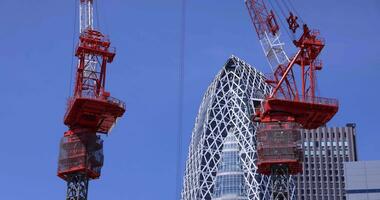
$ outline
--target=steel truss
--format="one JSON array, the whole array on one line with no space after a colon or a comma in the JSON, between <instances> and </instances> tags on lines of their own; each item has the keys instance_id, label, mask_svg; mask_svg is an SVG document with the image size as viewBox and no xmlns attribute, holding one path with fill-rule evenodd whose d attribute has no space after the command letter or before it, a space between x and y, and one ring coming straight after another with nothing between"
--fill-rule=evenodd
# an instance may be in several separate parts
<instances>
[{"instance_id":1,"label":"steel truss","mask_svg":"<svg viewBox=\"0 0 380 200\"><path fill-rule=\"evenodd\" d=\"M67 183L67 195L66 200L87 200L88 190L89 179L86 175L82 174L76 174L69 177L68 176Z\"/></svg>"},{"instance_id":2,"label":"steel truss","mask_svg":"<svg viewBox=\"0 0 380 200\"><path fill-rule=\"evenodd\" d=\"M260 38L260 43L264 52L265 56L266 56L271 68L272 72L280 65L284 65L291 61L290 60L286 53L284 49L284 43L280 41L280 33L275 34L277 35L273 35L266 33L265 31L264 36L261 40Z\"/></svg>"},{"instance_id":3,"label":"steel truss","mask_svg":"<svg viewBox=\"0 0 380 200\"><path fill-rule=\"evenodd\" d=\"M295 183L293 177L290 176L288 168L285 166L276 166L272 168L271 178L270 183L272 191L271 200L290 200L294 198L295 194Z\"/></svg>"}]
</instances>

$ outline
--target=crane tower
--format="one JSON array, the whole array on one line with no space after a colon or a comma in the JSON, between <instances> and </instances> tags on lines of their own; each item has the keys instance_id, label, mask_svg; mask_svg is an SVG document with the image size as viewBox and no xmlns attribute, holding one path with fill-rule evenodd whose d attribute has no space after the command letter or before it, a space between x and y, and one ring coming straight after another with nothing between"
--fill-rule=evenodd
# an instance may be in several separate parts
<instances>
[{"instance_id":1,"label":"crane tower","mask_svg":"<svg viewBox=\"0 0 380 200\"><path fill-rule=\"evenodd\" d=\"M318 97L316 95L316 72L322 69L322 62L318 59L321 52L325 45L324 40L319 37L319 31L309 29L307 24L302 24L302 32L297 36L297 32L300 27L298 23L298 16L294 16L295 11L291 10L289 5L291 2L287 0L281 1L289 11L289 16L284 17L294 38L293 43L297 51L295 55L289 57L284 50L284 44L280 40L280 28L276 14L273 10L269 10L263 0L244 0L265 55L269 62L273 72L273 75L267 79L267 83L271 84L273 89L272 93L265 98L260 109L257 110L252 121L260 123L257 131L258 155L258 159L257 163L259 172L266 175L271 175L272 200L284 200L290 198L289 176L302 172L302 167L303 155L300 142L301 138L300 129L314 129L325 124L335 115L338 110L339 104L337 100L333 99Z\"/></svg>"},{"instance_id":2,"label":"crane tower","mask_svg":"<svg viewBox=\"0 0 380 200\"><path fill-rule=\"evenodd\" d=\"M68 99L66 112L64 116L64 123L68 128L61 140L57 175L67 182L67 193L66 200L86 200L87 198L89 181L100 177L104 159L102 135L108 134L117 121L125 112L125 105L121 100L111 97L110 92L106 91L106 74L107 64L112 62L115 56L115 50L110 47L110 40L99 31L95 30L93 22L94 11L93 6L94 0L79 0L80 31L79 42L74 55L78 58L73 96Z\"/></svg>"}]
</instances>

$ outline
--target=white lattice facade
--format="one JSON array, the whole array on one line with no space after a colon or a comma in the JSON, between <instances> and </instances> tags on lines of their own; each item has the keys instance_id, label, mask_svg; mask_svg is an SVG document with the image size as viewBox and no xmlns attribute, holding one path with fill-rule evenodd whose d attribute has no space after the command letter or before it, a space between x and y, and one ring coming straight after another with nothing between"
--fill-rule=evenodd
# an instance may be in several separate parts
<instances>
[{"instance_id":1,"label":"white lattice facade","mask_svg":"<svg viewBox=\"0 0 380 200\"><path fill-rule=\"evenodd\" d=\"M218 199L228 200L247 199L252 200L271 199L269 183L269 178L261 175L257 173L257 168L255 164L256 158L256 147L255 132L257 124L255 124L251 121L255 108L257 108L265 95L270 93L271 89L269 85L266 84L264 75L248 64L233 55L218 74L209 87L202 101L193 131L185 173L182 195L182 200L207 200ZM238 163L242 170L244 183L242 185L246 191L238 193L239 198L228 198L238 194L222 195L228 193L220 191L221 186L217 185L217 176L221 163L224 144L229 133L233 134L237 140L240 160Z\"/></svg>"}]
</instances>

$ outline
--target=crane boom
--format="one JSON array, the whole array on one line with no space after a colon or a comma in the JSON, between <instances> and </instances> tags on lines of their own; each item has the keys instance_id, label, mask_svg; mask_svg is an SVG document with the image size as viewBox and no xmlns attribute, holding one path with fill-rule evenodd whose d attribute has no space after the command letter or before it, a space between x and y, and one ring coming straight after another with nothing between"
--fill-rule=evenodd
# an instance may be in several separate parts
<instances>
[{"instance_id":1,"label":"crane boom","mask_svg":"<svg viewBox=\"0 0 380 200\"><path fill-rule=\"evenodd\" d=\"M338 100L316 97L316 71L322 70L322 63L318 58L324 47L325 43L323 39L319 38L319 31L315 30L310 30L306 24L303 25L302 34L299 39L292 42L297 49L297 53L293 56L289 58L284 49L284 44L280 40L280 28L273 10L268 10L264 0L245 0L246 5L251 19L266 57L273 72L273 77L268 77L267 82L271 84L274 89L271 95L267 99L263 110L260 114L261 120L271 121L270 113L277 112L289 113L296 121L301 122L304 128L315 128L329 121L338 110ZM290 29L294 34L299 26L297 22L298 17L290 11L290 15L287 19ZM303 102L310 112L307 112L293 102ZM278 106L285 103L293 105L287 108ZM278 101L273 105L267 105L271 102ZM317 112L321 110L328 110L328 112ZM278 102L283 99L282 103ZM299 68L294 67L299 65ZM299 69L300 72L295 71Z\"/></svg>"},{"instance_id":2,"label":"crane boom","mask_svg":"<svg viewBox=\"0 0 380 200\"><path fill-rule=\"evenodd\" d=\"M273 72L279 65L283 65L289 62L289 59L284 49L284 43L280 42L280 37L279 26L273 11L268 11L263 0L244 0L249 13L251 19L259 39L261 45L265 55L266 56L272 70Z\"/></svg>"}]
</instances>

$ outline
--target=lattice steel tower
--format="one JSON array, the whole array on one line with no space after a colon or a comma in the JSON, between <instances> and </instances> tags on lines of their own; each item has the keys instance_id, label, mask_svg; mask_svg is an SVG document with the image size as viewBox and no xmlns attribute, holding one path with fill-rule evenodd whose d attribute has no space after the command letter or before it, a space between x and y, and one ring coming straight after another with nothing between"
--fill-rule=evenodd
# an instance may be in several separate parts
<instances>
[{"instance_id":1,"label":"lattice steel tower","mask_svg":"<svg viewBox=\"0 0 380 200\"><path fill-rule=\"evenodd\" d=\"M108 38L100 32L94 29L93 20L94 13L93 4L93 0L80 0L79 10L80 14L80 34L78 47L76 49L75 55L78 59L75 84L73 96L68 100L67 109L64 118L64 124L68 126L69 130L65 132L61 141L58 168L58 176L67 182L67 200L87 200L89 180L98 179L100 176L104 158L103 153L103 141L101 137L102 134L108 134L117 121L125 112L125 104L121 101L110 96L110 93L105 90L106 78L106 70L107 64L112 62L115 56L115 51L110 46L110 42Z\"/></svg>"},{"instance_id":2,"label":"lattice steel tower","mask_svg":"<svg viewBox=\"0 0 380 200\"><path fill-rule=\"evenodd\" d=\"M270 199L272 191L268 185L270 181L270 177L259 174L257 166L256 129L258 124L252 122L252 117L255 113L255 109L258 108L266 94L270 94L271 88L265 81L264 75L237 57L232 56L225 65L212 82L203 98L193 130L185 173L181 200L259 200Z\"/></svg>"}]
</instances>

